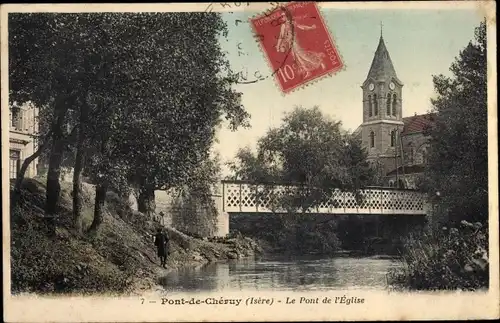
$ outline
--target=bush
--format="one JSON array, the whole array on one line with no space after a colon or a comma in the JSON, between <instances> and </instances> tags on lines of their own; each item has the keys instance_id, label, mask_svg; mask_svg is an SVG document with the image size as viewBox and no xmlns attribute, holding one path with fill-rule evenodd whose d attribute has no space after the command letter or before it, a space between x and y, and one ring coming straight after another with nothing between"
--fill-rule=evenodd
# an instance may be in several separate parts
<instances>
[{"instance_id":1,"label":"bush","mask_svg":"<svg viewBox=\"0 0 500 323\"><path fill-rule=\"evenodd\" d=\"M116 269L103 270L97 262L91 256L86 254L79 244L73 242L69 239L53 238L47 236L47 230L43 222L31 220L22 225L15 225L11 232L11 280L13 293L22 292L98 292L121 291L125 289L127 276ZM15 213L21 211L16 208Z\"/></svg>"},{"instance_id":2,"label":"bush","mask_svg":"<svg viewBox=\"0 0 500 323\"><path fill-rule=\"evenodd\" d=\"M393 285L414 290L475 290L488 287L489 281L488 241L487 228L480 223L472 224L462 220L459 227L450 229L443 227L441 231L433 234L422 234L418 236L410 236L404 243L402 254L402 267L391 270L388 275L389 282Z\"/></svg>"},{"instance_id":3,"label":"bush","mask_svg":"<svg viewBox=\"0 0 500 323\"><path fill-rule=\"evenodd\" d=\"M125 220L129 220L132 215L133 211L130 201L113 191L108 191L106 194L106 208L110 214L117 214L121 218Z\"/></svg>"},{"instance_id":4,"label":"bush","mask_svg":"<svg viewBox=\"0 0 500 323\"><path fill-rule=\"evenodd\" d=\"M11 287L12 293L28 292L45 293L121 293L131 286L137 274L139 268L144 272L150 268L147 259L143 259L135 253L124 249L130 246L140 250L143 256L152 250L141 244L144 239L137 231L140 227L126 225L123 220L106 216L101 229L102 235L84 237L73 228L71 209L71 183L61 183L62 188L56 221L56 235L52 234L44 217L45 185L33 179L25 179L22 184L17 207L11 208ZM93 186L84 184L82 196L84 204L83 213L83 222L87 227L93 219ZM114 209L120 207L120 201L110 193L106 202L108 206Z\"/></svg>"},{"instance_id":5,"label":"bush","mask_svg":"<svg viewBox=\"0 0 500 323\"><path fill-rule=\"evenodd\" d=\"M329 220L318 223L315 219L309 215L295 214L272 214L256 215L252 214L248 215L232 216L231 223L232 230L230 236L236 236L236 231L240 231L244 235L257 239L264 245L269 252L296 254L333 254L340 249L340 242L336 234L336 224L335 220Z\"/></svg>"}]
</instances>

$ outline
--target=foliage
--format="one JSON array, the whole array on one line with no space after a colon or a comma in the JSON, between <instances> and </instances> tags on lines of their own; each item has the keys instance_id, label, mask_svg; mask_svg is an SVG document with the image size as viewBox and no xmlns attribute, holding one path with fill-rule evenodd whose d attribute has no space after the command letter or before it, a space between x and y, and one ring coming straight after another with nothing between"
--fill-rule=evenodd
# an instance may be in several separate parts
<instances>
[{"instance_id":1,"label":"foliage","mask_svg":"<svg viewBox=\"0 0 500 323\"><path fill-rule=\"evenodd\" d=\"M172 225L177 229L188 234L205 237L209 237L214 236L218 219L217 218L218 214L214 200L212 195L218 193L215 184L219 182L221 176L220 155L216 154L211 158L207 159L195 167L190 176L186 184L176 189L178 194L171 204L172 210Z\"/></svg>"},{"instance_id":2,"label":"foliage","mask_svg":"<svg viewBox=\"0 0 500 323\"><path fill-rule=\"evenodd\" d=\"M314 206L323 199L331 194L334 189L356 190L370 183L373 176L373 172L366 161L366 152L361 148L361 143L350 134L342 131L340 122L334 121L323 115L317 106L307 110L297 106L293 111L285 116L280 127L269 130L265 136L259 139L256 156L247 148L239 151L236 156L236 162L230 164L235 179L243 179L261 183L272 182L280 182L298 184L298 190L291 192L281 204L291 207L300 207L304 209Z\"/></svg>"},{"instance_id":3,"label":"foliage","mask_svg":"<svg viewBox=\"0 0 500 323\"><path fill-rule=\"evenodd\" d=\"M474 290L488 287L489 279L488 240L487 228L479 222L472 224L463 220L458 228L450 228L444 227L438 234L425 234L411 237L406 241L401 262L402 266L393 270L389 273L390 283L400 287L421 290L452 290L456 289L469 290Z\"/></svg>"},{"instance_id":4,"label":"foliage","mask_svg":"<svg viewBox=\"0 0 500 323\"><path fill-rule=\"evenodd\" d=\"M130 58L120 62L119 68L126 70L130 78L136 81L130 86L131 96L124 127L124 135L120 140L119 153L127 156L127 160L133 164L132 180L140 186L146 185L156 189L167 189L185 183L191 176L190 172L209 157L209 150L214 140L216 127L220 124L222 115L226 115L233 128L245 123L248 115L240 104L240 94L231 89L234 79L229 70L228 63L219 46L218 35L225 30L225 25L218 14L197 13L135 15L129 19L135 23L128 23L125 31L127 38L134 37L135 41L128 42L129 47L125 53Z\"/></svg>"},{"instance_id":5,"label":"foliage","mask_svg":"<svg viewBox=\"0 0 500 323\"><path fill-rule=\"evenodd\" d=\"M484 21L475 31L475 40L469 43L451 66L452 77L434 76L434 84L438 97L432 101L436 113L434 126L428 129L431 147L424 181L421 185L442 205L453 215L453 221L467 220L486 222L488 218L488 174L487 123L487 80L486 57L486 25Z\"/></svg>"},{"instance_id":6,"label":"foliage","mask_svg":"<svg viewBox=\"0 0 500 323\"><path fill-rule=\"evenodd\" d=\"M21 200L15 211L10 213L11 235L11 280L13 293L25 292L44 293L107 293L119 293L138 292L138 288L150 290L157 281L159 264L156 257L152 236L157 225L140 214L135 213L128 219L118 215L114 211L128 209L127 202L120 199L119 195L108 192L106 202L106 212L110 213L103 223L100 235L83 235L74 229L70 218L64 216L71 213L71 195L69 191L71 185L63 185L58 211L62 215L57 218L57 233L55 237L48 234L47 226L43 218L46 186L34 179L26 179L23 183L21 191ZM259 251L258 246L249 239L227 239L223 244L207 242L187 236L177 231L167 228L170 239L170 253L167 267L175 268L189 264L250 256ZM93 209L93 192L90 185L84 185L84 211Z\"/></svg>"},{"instance_id":7,"label":"foliage","mask_svg":"<svg viewBox=\"0 0 500 323\"><path fill-rule=\"evenodd\" d=\"M259 240L268 251L274 253L284 253L293 255L312 254L332 255L340 249L341 243L336 234L337 227L335 219L331 218L325 221L316 221L308 215L298 214L240 214L231 216L232 236L237 232L242 234Z\"/></svg>"},{"instance_id":8,"label":"foliage","mask_svg":"<svg viewBox=\"0 0 500 323\"><path fill-rule=\"evenodd\" d=\"M37 291L48 292L52 291L61 292L109 292L113 291L121 292L125 289L128 276L116 270L99 270L99 264L92 260L79 259L81 263L75 262L76 254L75 246L67 241L54 241L47 238L41 226L29 221L25 225L12 230L12 234L16 236L11 254L12 264L12 292L25 291L33 292ZM47 257L47 250L51 250L52 254Z\"/></svg>"},{"instance_id":9,"label":"foliage","mask_svg":"<svg viewBox=\"0 0 500 323\"><path fill-rule=\"evenodd\" d=\"M239 149L235 157L236 162L232 162L228 163L229 168L233 174L228 179L239 180L241 179L254 181L260 183L280 181L280 170L278 167L277 163L270 163L264 160L264 154L259 154L255 155L249 147L245 147Z\"/></svg>"},{"instance_id":10,"label":"foliage","mask_svg":"<svg viewBox=\"0 0 500 323\"><path fill-rule=\"evenodd\" d=\"M121 218L127 220L129 220L133 212L131 203L128 198L125 198L114 191L108 191L106 195L106 208L111 214L115 214Z\"/></svg>"},{"instance_id":11,"label":"foliage","mask_svg":"<svg viewBox=\"0 0 500 323\"><path fill-rule=\"evenodd\" d=\"M45 197L45 186L36 180L29 179L24 181L21 190L21 201L11 214L11 278L13 292L56 292L60 293L75 292L123 292L128 283L134 271L122 271L110 264L106 264L106 260L98 253L89 248L88 244L75 238L72 232L67 230L68 221L64 221L65 217L61 217L58 224L57 237L49 236L47 226L43 219L43 208ZM59 205L58 212L63 215L69 213L70 197L69 192L63 189L62 198L63 203ZM90 192L86 191L85 203L91 203Z\"/></svg>"},{"instance_id":12,"label":"foliage","mask_svg":"<svg viewBox=\"0 0 500 323\"><path fill-rule=\"evenodd\" d=\"M61 119L60 129L52 134L53 137L64 137L68 140L67 144L71 143L75 138L73 130L78 118L78 98L89 84L97 87L101 86L95 79L99 74L91 63L96 60L95 52L98 48L99 35L92 27L96 24L91 15L42 13L9 14L9 102L30 102L39 108L39 125L41 133L47 133L49 129L56 126L58 119ZM72 160L67 153L64 165L72 165ZM40 160L48 163L49 156L43 154Z\"/></svg>"},{"instance_id":13,"label":"foliage","mask_svg":"<svg viewBox=\"0 0 500 323\"><path fill-rule=\"evenodd\" d=\"M74 157L76 180L83 166L87 175L105 191L110 188L126 193L131 183L145 190L150 199L155 189L167 189L190 182L197 174L199 166L209 159L209 150L214 140L216 127L220 125L224 115L232 129L247 125L248 115L241 104L241 94L230 87L236 80L219 45L219 36L226 31L226 26L218 13L106 13L70 14L38 13L9 15L9 45L10 99L22 102L29 100L41 108L41 115L47 117L58 145L51 151L48 181L56 189L50 189L52 205L57 202L58 188L57 180L63 158Z\"/></svg>"},{"instance_id":14,"label":"foliage","mask_svg":"<svg viewBox=\"0 0 500 323\"><path fill-rule=\"evenodd\" d=\"M371 181L369 183L370 185L377 186L381 186L385 185L386 179L385 181L386 176L386 172L384 170L384 165L382 161L378 158L377 159L370 161L371 165L372 175Z\"/></svg>"}]
</instances>

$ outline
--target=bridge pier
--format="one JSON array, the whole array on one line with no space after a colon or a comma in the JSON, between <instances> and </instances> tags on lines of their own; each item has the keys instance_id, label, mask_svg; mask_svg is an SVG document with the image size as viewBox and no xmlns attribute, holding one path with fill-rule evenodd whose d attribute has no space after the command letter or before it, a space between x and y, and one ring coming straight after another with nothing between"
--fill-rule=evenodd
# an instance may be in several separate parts
<instances>
[{"instance_id":1,"label":"bridge pier","mask_svg":"<svg viewBox=\"0 0 500 323\"><path fill-rule=\"evenodd\" d=\"M220 212L222 213L218 213L217 224L217 230L215 236L220 237L226 237L229 233L229 214L226 212Z\"/></svg>"},{"instance_id":2,"label":"bridge pier","mask_svg":"<svg viewBox=\"0 0 500 323\"><path fill-rule=\"evenodd\" d=\"M224 237L228 235L229 233L229 215L228 213L224 211L224 206L223 195L221 194L213 194L212 197L217 213L217 223L215 233L214 235L218 237Z\"/></svg>"}]
</instances>

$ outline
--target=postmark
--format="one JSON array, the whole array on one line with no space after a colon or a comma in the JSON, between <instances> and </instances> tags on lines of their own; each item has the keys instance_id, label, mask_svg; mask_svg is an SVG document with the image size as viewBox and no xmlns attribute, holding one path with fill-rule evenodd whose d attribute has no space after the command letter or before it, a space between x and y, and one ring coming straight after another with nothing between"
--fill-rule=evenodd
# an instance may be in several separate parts
<instances>
[{"instance_id":1,"label":"postmark","mask_svg":"<svg viewBox=\"0 0 500 323\"><path fill-rule=\"evenodd\" d=\"M233 72L236 84L245 85L254 84L274 77L274 76L283 65L290 54L290 48L286 51L281 63L276 68L272 68L267 70L263 69L256 69L244 64L240 67L236 67L232 72ZM248 42L244 40L239 40L234 41L234 48L229 49L236 55L239 57L246 57L250 58L253 54L251 54L255 48L255 41L260 41L264 40L265 36L261 34L257 34L252 32L252 42ZM229 11L228 14L236 14L234 18L228 19L227 22L231 30L226 31L223 35L228 42L231 34L235 35L238 34L237 28L248 30L249 25L251 24L250 19L238 16L238 12ZM223 3L213 4L211 3L206 7L205 12L212 12L217 9L224 10L233 10L239 8L250 6L250 3ZM275 9L280 7L280 3L276 2L269 2L270 7L265 11L264 16L269 16ZM287 8L281 7L285 14L289 16L289 19L294 19L287 12ZM226 55L230 55L230 51L224 51ZM293 31L291 37L293 40Z\"/></svg>"},{"instance_id":2,"label":"postmark","mask_svg":"<svg viewBox=\"0 0 500 323\"><path fill-rule=\"evenodd\" d=\"M340 55L327 29L316 2L292 2L275 9L268 13L252 18L250 23L262 50L265 54L272 71L276 71L274 77L282 92L287 93L318 79L324 76L334 74L343 68L344 64Z\"/></svg>"}]
</instances>

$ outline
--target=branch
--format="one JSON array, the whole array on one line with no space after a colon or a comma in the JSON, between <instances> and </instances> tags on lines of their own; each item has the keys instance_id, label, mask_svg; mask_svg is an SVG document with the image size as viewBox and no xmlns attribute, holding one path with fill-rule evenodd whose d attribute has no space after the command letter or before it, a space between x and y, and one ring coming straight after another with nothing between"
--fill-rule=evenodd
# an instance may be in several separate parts
<instances>
[{"instance_id":1,"label":"branch","mask_svg":"<svg viewBox=\"0 0 500 323\"><path fill-rule=\"evenodd\" d=\"M35 159L39 157L49 144L50 142L52 130L50 130L46 135L43 144L39 146L37 150L30 156L24 160L22 166L17 175L17 176L14 188L14 193L13 198L11 202L13 208L17 204L18 198L17 200L25 174L29 166Z\"/></svg>"}]
</instances>

